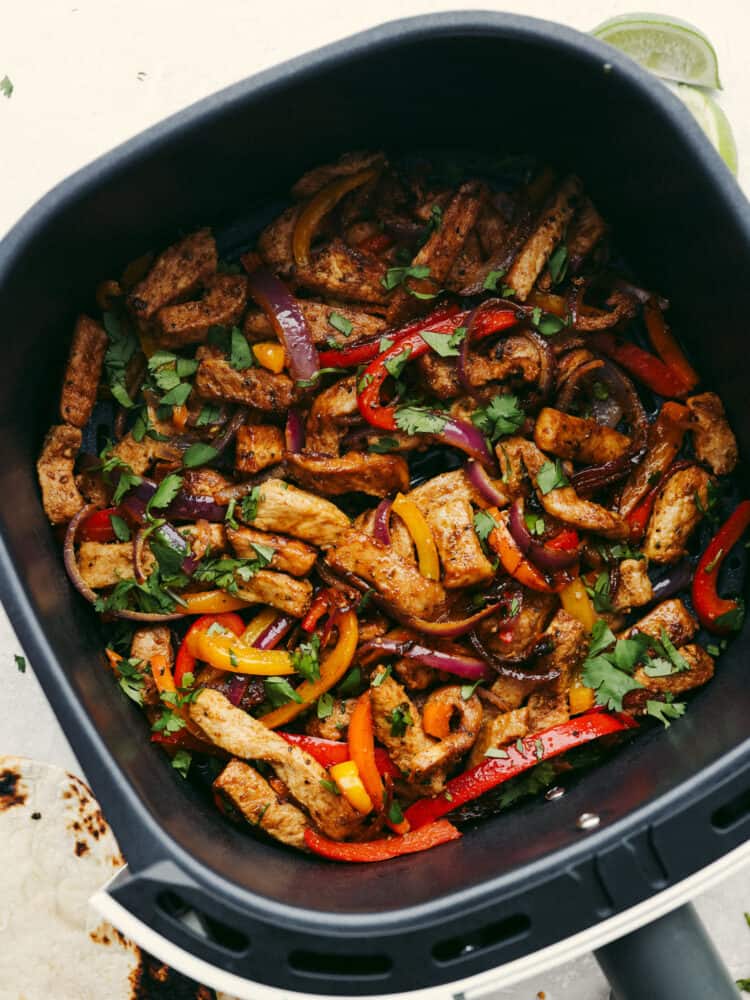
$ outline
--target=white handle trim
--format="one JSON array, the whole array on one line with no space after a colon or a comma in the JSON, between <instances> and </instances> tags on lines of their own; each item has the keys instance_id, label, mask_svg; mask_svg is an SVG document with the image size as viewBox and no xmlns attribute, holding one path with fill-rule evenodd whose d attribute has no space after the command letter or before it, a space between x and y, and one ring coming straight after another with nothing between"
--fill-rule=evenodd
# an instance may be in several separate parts
<instances>
[{"instance_id":1,"label":"white handle trim","mask_svg":"<svg viewBox=\"0 0 750 1000\"><path fill-rule=\"evenodd\" d=\"M492 990L510 986L528 977L572 960L653 921L709 889L750 859L750 841L680 882L637 905L598 924L552 945L488 971L452 984L396 994L383 995L383 1000L454 1000L459 993L468 1000L476 1000ZM335 1000L329 996L284 990L253 982L218 968L177 946L150 928L113 899L104 889L90 898L90 905L103 917L150 954L198 982L242 1000L322 1000Z\"/></svg>"}]
</instances>

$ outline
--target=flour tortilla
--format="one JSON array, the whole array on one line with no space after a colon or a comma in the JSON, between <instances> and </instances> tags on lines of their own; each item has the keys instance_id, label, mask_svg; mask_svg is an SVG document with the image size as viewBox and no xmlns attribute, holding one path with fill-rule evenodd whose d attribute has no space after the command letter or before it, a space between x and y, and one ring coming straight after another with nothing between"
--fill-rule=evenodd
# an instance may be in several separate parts
<instances>
[{"instance_id":1,"label":"flour tortilla","mask_svg":"<svg viewBox=\"0 0 750 1000\"><path fill-rule=\"evenodd\" d=\"M79 779L57 767L23 758L0 755L0 1000L214 1000L214 992L191 982L148 956L110 925L92 918L88 898L106 883L124 863L117 842L89 788Z\"/></svg>"}]
</instances>

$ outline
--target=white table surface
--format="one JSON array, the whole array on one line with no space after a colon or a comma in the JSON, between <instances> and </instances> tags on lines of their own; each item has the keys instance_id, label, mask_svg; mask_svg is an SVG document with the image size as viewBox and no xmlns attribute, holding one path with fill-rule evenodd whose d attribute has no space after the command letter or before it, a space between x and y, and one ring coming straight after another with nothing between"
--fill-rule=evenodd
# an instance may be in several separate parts
<instances>
[{"instance_id":1,"label":"white table surface","mask_svg":"<svg viewBox=\"0 0 750 1000\"><path fill-rule=\"evenodd\" d=\"M3 6L0 33L0 79L7 73L16 88L11 99L0 98L0 233L4 233L37 198L66 175L164 116L256 71L320 45L391 18L440 10L481 8L487 4L428 0L313 0L274 0L270 4L248 0L139 0L9 0ZM502 9L561 21L585 31L606 18L642 7L683 17L702 27L718 50L724 91L720 99L733 125L739 146L741 182L750 191L750 76L747 69L747 47L750 36L750 2L744 0L570 0L506 0ZM5 615L0 608L0 753L25 754L82 772L39 687L30 664L22 675L12 658L21 648ZM750 908L750 866L698 900L698 907L734 976L750 976L750 933L742 914ZM542 990L549 1000L603 1000L609 993L594 960L590 957L496 994L499 1000L531 1000Z\"/></svg>"}]
</instances>

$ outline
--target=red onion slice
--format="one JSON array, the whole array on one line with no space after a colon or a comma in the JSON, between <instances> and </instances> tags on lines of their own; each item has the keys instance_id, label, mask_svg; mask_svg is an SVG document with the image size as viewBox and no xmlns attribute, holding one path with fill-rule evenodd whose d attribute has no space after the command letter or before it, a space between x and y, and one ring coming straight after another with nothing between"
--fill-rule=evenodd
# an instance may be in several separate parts
<instances>
[{"instance_id":1,"label":"red onion slice","mask_svg":"<svg viewBox=\"0 0 750 1000\"><path fill-rule=\"evenodd\" d=\"M279 615L257 638L252 645L258 649L274 649L278 644L288 633L294 624L295 620L289 616L283 615Z\"/></svg>"},{"instance_id":2,"label":"red onion slice","mask_svg":"<svg viewBox=\"0 0 750 1000\"><path fill-rule=\"evenodd\" d=\"M436 438L464 452L484 465L493 465L493 457L490 451L485 437L477 427L464 421L448 417L441 431L436 434Z\"/></svg>"},{"instance_id":3,"label":"red onion slice","mask_svg":"<svg viewBox=\"0 0 750 1000\"><path fill-rule=\"evenodd\" d=\"M243 407L237 410L219 435L212 440L208 442L216 451L217 455L223 452L234 439L239 429L246 421L249 414L247 409Z\"/></svg>"},{"instance_id":4,"label":"red onion slice","mask_svg":"<svg viewBox=\"0 0 750 1000\"><path fill-rule=\"evenodd\" d=\"M390 525L390 521L392 502L389 498L384 498L379 504L375 512L373 529L373 533L375 540L386 546L390 546L391 542Z\"/></svg>"},{"instance_id":5,"label":"red onion slice","mask_svg":"<svg viewBox=\"0 0 750 1000\"><path fill-rule=\"evenodd\" d=\"M471 459L466 464L465 469L468 479L482 497L493 506L504 507L508 501L508 497L493 483L484 467L475 460Z\"/></svg>"},{"instance_id":6,"label":"red onion slice","mask_svg":"<svg viewBox=\"0 0 750 1000\"><path fill-rule=\"evenodd\" d=\"M572 550L552 549L532 537L525 523L523 499L519 498L511 506L508 528L516 544L524 555L537 567L545 573L554 573L568 568L578 560L579 552L577 548Z\"/></svg>"},{"instance_id":7,"label":"red onion slice","mask_svg":"<svg viewBox=\"0 0 750 1000\"><path fill-rule=\"evenodd\" d=\"M362 645L359 650L359 656L365 655L369 652L377 652L412 659L419 663L471 680L489 679L493 674L484 661L465 654L460 655L427 648L415 642L379 637Z\"/></svg>"},{"instance_id":8,"label":"red onion slice","mask_svg":"<svg viewBox=\"0 0 750 1000\"><path fill-rule=\"evenodd\" d=\"M318 353L314 346L311 332L299 305L282 282L267 269L259 269L248 276L248 287L251 295L269 318L278 337L285 349L291 376L297 381L311 380L319 371L319 362Z\"/></svg>"},{"instance_id":9,"label":"red onion slice","mask_svg":"<svg viewBox=\"0 0 750 1000\"><path fill-rule=\"evenodd\" d=\"M285 442L287 451L293 454L297 454L301 452L305 444L305 433L304 426L301 414L299 410L291 407L288 411L285 429Z\"/></svg>"}]
</instances>

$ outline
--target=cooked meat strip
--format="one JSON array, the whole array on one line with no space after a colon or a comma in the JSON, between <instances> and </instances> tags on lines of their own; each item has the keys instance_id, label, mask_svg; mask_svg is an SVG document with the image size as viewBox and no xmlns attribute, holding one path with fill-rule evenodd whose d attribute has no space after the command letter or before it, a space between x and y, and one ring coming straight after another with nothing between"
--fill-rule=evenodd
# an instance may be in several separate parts
<instances>
[{"instance_id":1,"label":"cooked meat strip","mask_svg":"<svg viewBox=\"0 0 750 1000\"><path fill-rule=\"evenodd\" d=\"M448 472L442 473L427 480L409 492L408 498L414 502L422 509L456 499L461 499L477 507L485 509L491 505L473 485L462 468ZM492 479L493 486L502 492L505 484L498 479ZM508 503L512 502L509 496Z\"/></svg>"},{"instance_id":2,"label":"cooked meat strip","mask_svg":"<svg viewBox=\"0 0 750 1000\"><path fill-rule=\"evenodd\" d=\"M86 471L76 475L75 478L76 485L79 491L85 499L87 503L93 503L102 508L109 506L112 489L105 483L101 473L94 471L90 472Z\"/></svg>"},{"instance_id":3,"label":"cooked meat strip","mask_svg":"<svg viewBox=\"0 0 750 1000\"><path fill-rule=\"evenodd\" d=\"M306 321L314 343L319 347L350 346L363 339L385 332L387 325L384 319L351 305L323 303L308 299L298 299L297 303ZM264 340L277 337L266 314L257 310L249 310L245 317L243 329L249 340L253 341ZM331 322L331 318L337 315L352 324L352 330L347 334L335 328Z\"/></svg>"},{"instance_id":4,"label":"cooked meat strip","mask_svg":"<svg viewBox=\"0 0 750 1000\"><path fill-rule=\"evenodd\" d=\"M350 530L339 536L333 548L326 554L326 560L334 572L352 573L369 583L390 603L405 615L433 618L443 606L445 593L440 583L429 580L422 576L413 564L408 563L390 548L381 545L370 537L356 530Z\"/></svg>"},{"instance_id":5,"label":"cooked meat strip","mask_svg":"<svg viewBox=\"0 0 750 1000\"><path fill-rule=\"evenodd\" d=\"M639 503L665 473L674 460L680 448L681 438L680 432L689 426L689 412L687 408L671 401L661 409L648 431L646 456L626 481L620 495L619 510L622 515L627 516Z\"/></svg>"},{"instance_id":6,"label":"cooked meat strip","mask_svg":"<svg viewBox=\"0 0 750 1000\"><path fill-rule=\"evenodd\" d=\"M78 557L79 570L84 581L95 590L116 585L121 580L129 580L134 578L133 556L133 542L113 543L104 543L84 541L79 548ZM156 560L148 547L144 545L142 563L146 575L150 574Z\"/></svg>"},{"instance_id":7,"label":"cooked meat strip","mask_svg":"<svg viewBox=\"0 0 750 1000\"><path fill-rule=\"evenodd\" d=\"M223 524L213 523L203 520L199 520L195 524L181 525L178 532L187 539L196 558L200 559L208 553L213 554L226 550L227 546L226 530Z\"/></svg>"},{"instance_id":8,"label":"cooked meat strip","mask_svg":"<svg viewBox=\"0 0 750 1000\"><path fill-rule=\"evenodd\" d=\"M416 560L413 541L407 527L400 518L391 516L390 523L391 547L402 559L416 566ZM353 523L353 527L364 532L370 536L374 536L375 510L368 510L359 515Z\"/></svg>"},{"instance_id":9,"label":"cooked meat strip","mask_svg":"<svg viewBox=\"0 0 750 1000\"><path fill-rule=\"evenodd\" d=\"M738 462L738 449L735 436L727 420L723 405L718 395L711 391L685 399L690 415L690 428L692 432L694 449L696 458L708 466L715 475L723 475L731 473Z\"/></svg>"},{"instance_id":10,"label":"cooked meat strip","mask_svg":"<svg viewBox=\"0 0 750 1000\"><path fill-rule=\"evenodd\" d=\"M281 429L271 425L245 424L239 428L235 441L235 467L236 471L247 474L255 474L270 466L277 464L283 459L285 452L285 445L284 434Z\"/></svg>"},{"instance_id":11,"label":"cooked meat strip","mask_svg":"<svg viewBox=\"0 0 750 1000\"><path fill-rule=\"evenodd\" d=\"M427 521L433 535L443 569L442 583L448 589L456 589L474 585L491 579L494 574L493 568L483 551L475 530L473 520L473 510L470 503L462 497L454 497L435 502L419 499L417 504Z\"/></svg>"},{"instance_id":12,"label":"cooked meat strip","mask_svg":"<svg viewBox=\"0 0 750 1000\"><path fill-rule=\"evenodd\" d=\"M253 367L240 371L235 370L228 361L208 355L205 348L200 347L195 355L200 361L194 382L194 391L206 399L222 402L227 401L249 406L268 412L285 412L292 405L293 383L288 375L272 373L260 367Z\"/></svg>"},{"instance_id":13,"label":"cooked meat strip","mask_svg":"<svg viewBox=\"0 0 750 1000\"><path fill-rule=\"evenodd\" d=\"M329 773L306 752L291 744L244 711L235 707L219 692L204 688L189 708L191 718L207 735L211 741L233 755L244 760L256 760L268 763L288 789L291 797L303 807L323 833L334 839L341 840L353 834L361 825L362 820L345 798L328 790Z\"/></svg>"},{"instance_id":14,"label":"cooked meat strip","mask_svg":"<svg viewBox=\"0 0 750 1000\"><path fill-rule=\"evenodd\" d=\"M438 672L433 668L404 657L393 662L393 671L408 691L423 691L433 686L438 676Z\"/></svg>"},{"instance_id":15,"label":"cooked meat strip","mask_svg":"<svg viewBox=\"0 0 750 1000\"><path fill-rule=\"evenodd\" d=\"M247 582L237 577L236 596L250 603L266 604L296 618L303 618L309 607L312 596L312 584L307 580L300 580L286 574L263 569L258 571Z\"/></svg>"},{"instance_id":16,"label":"cooked meat strip","mask_svg":"<svg viewBox=\"0 0 750 1000\"><path fill-rule=\"evenodd\" d=\"M515 295L518 301L525 302L537 279L545 267L550 256L562 238L567 225L572 218L582 191L581 181L576 176L568 176L561 183L555 192L550 204L524 245L504 279L505 283L515 290Z\"/></svg>"},{"instance_id":17,"label":"cooked meat strip","mask_svg":"<svg viewBox=\"0 0 750 1000\"><path fill-rule=\"evenodd\" d=\"M384 304L388 295L381 281L385 275L385 266L379 260L345 244L342 240L337 237L315 254L308 265L296 268L295 277L300 285L322 295L329 295L349 301Z\"/></svg>"},{"instance_id":18,"label":"cooked meat strip","mask_svg":"<svg viewBox=\"0 0 750 1000\"><path fill-rule=\"evenodd\" d=\"M136 318L142 321L149 321L160 308L191 295L216 272L218 261L216 245L210 230L206 228L193 233L171 246L158 256L145 278L133 288L127 300L129 307Z\"/></svg>"},{"instance_id":19,"label":"cooked meat strip","mask_svg":"<svg viewBox=\"0 0 750 1000\"><path fill-rule=\"evenodd\" d=\"M184 472L182 482L182 491L193 496L210 496L218 503L223 503L222 494L231 484L229 480L218 471L207 467L188 469Z\"/></svg>"},{"instance_id":20,"label":"cooked meat strip","mask_svg":"<svg viewBox=\"0 0 750 1000\"><path fill-rule=\"evenodd\" d=\"M698 624L679 598L671 598L659 604L626 631L623 637L628 638L637 633L645 634L657 639L661 639L662 631L666 631L670 640L678 647L688 642L696 633Z\"/></svg>"},{"instance_id":21,"label":"cooked meat strip","mask_svg":"<svg viewBox=\"0 0 750 1000\"><path fill-rule=\"evenodd\" d=\"M619 564L618 582L615 592L611 597L613 610L629 612L632 608L648 604L653 599L653 590L647 571L647 562L643 559L624 559Z\"/></svg>"},{"instance_id":22,"label":"cooked meat strip","mask_svg":"<svg viewBox=\"0 0 750 1000\"><path fill-rule=\"evenodd\" d=\"M527 735L529 727L528 722L529 708L523 707L493 716L485 716L478 737L467 762L467 768L475 767L485 761L487 750L501 748Z\"/></svg>"},{"instance_id":23,"label":"cooked meat strip","mask_svg":"<svg viewBox=\"0 0 750 1000\"><path fill-rule=\"evenodd\" d=\"M128 466L136 475L144 475L151 467L155 461L160 460L181 465L184 451L168 440L164 441L157 440L147 435L137 442L130 431L113 447L112 453Z\"/></svg>"},{"instance_id":24,"label":"cooked meat strip","mask_svg":"<svg viewBox=\"0 0 750 1000\"><path fill-rule=\"evenodd\" d=\"M585 259L602 239L607 230L606 223L596 209L593 203L588 197L584 196L580 201L578 208L567 230L566 241L568 252L569 267L573 273L577 272Z\"/></svg>"},{"instance_id":25,"label":"cooked meat strip","mask_svg":"<svg viewBox=\"0 0 750 1000\"><path fill-rule=\"evenodd\" d=\"M328 456L338 456L340 451L340 442L346 432L348 426L359 413L357 402L357 375L350 375L333 384L318 394L312 404L306 422L306 440L305 451L313 455Z\"/></svg>"},{"instance_id":26,"label":"cooked meat strip","mask_svg":"<svg viewBox=\"0 0 750 1000\"><path fill-rule=\"evenodd\" d=\"M287 456L288 474L303 486L329 496L336 496L355 491L378 497L407 489L409 485L409 470L405 459L398 455L351 451L340 457L321 457L304 454L291 454Z\"/></svg>"},{"instance_id":27,"label":"cooked meat strip","mask_svg":"<svg viewBox=\"0 0 750 1000\"><path fill-rule=\"evenodd\" d=\"M141 696L144 705L154 707L160 705L160 695L153 677L150 664L151 658L157 655L163 656L169 668L173 665L173 652L170 629L166 626L148 626L136 629L131 640L130 657L140 662L137 668L142 674Z\"/></svg>"},{"instance_id":28,"label":"cooked meat strip","mask_svg":"<svg viewBox=\"0 0 750 1000\"><path fill-rule=\"evenodd\" d=\"M329 501L277 479L268 479L260 486L255 516L248 523L261 530L274 531L294 536L322 547L333 545L339 536L349 528L349 519L339 508ZM243 520L241 511L235 515Z\"/></svg>"},{"instance_id":29,"label":"cooked meat strip","mask_svg":"<svg viewBox=\"0 0 750 1000\"><path fill-rule=\"evenodd\" d=\"M702 467L693 465L679 470L669 477L660 489L648 525L643 545L643 552L651 560L658 563L675 562L687 553L686 545L693 531L701 520L709 504L708 489L712 477Z\"/></svg>"},{"instance_id":30,"label":"cooked meat strip","mask_svg":"<svg viewBox=\"0 0 750 1000\"><path fill-rule=\"evenodd\" d=\"M80 428L84 428L91 415L97 396L104 358L108 342L107 336L101 325L86 315L80 315L76 321L70 350L63 379L60 402L60 413L62 422Z\"/></svg>"},{"instance_id":31,"label":"cooked meat strip","mask_svg":"<svg viewBox=\"0 0 750 1000\"><path fill-rule=\"evenodd\" d=\"M528 716L529 732L533 733L567 721L569 714L568 689L572 679L584 660L588 646L588 635L585 627L576 619L563 610L558 610L542 637L553 643L551 651L537 659L536 668L540 673L556 669L560 677L532 692L528 702Z\"/></svg>"},{"instance_id":32,"label":"cooked meat strip","mask_svg":"<svg viewBox=\"0 0 750 1000\"><path fill-rule=\"evenodd\" d=\"M354 151L343 154L336 162L315 167L304 174L296 181L291 190L292 196L297 200L309 199L322 188L333 181L346 176L350 176L372 167L384 167L388 164L383 152L361 151Z\"/></svg>"},{"instance_id":33,"label":"cooked meat strip","mask_svg":"<svg viewBox=\"0 0 750 1000\"><path fill-rule=\"evenodd\" d=\"M255 544L275 549L270 565L271 569L289 573L295 576L305 576L312 568L317 557L317 550L301 541L278 534L259 531L253 528L245 527L235 530L228 527L226 532L228 541L239 558L256 558Z\"/></svg>"},{"instance_id":34,"label":"cooked meat strip","mask_svg":"<svg viewBox=\"0 0 750 1000\"><path fill-rule=\"evenodd\" d=\"M324 739L339 741L346 738L346 731L356 702L355 698L341 699L335 697L331 712L325 719L318 718L317 714L309 714L305 724L305 733Z\"/></svg>"},{"instance_id":35,"label":"cooked meat strip","mask_svg":"<svg viewBox=\"0 0 750 1000\"><path fill-rule=\"evenodd\" d=\"M429 351L417 360L416 365L419 370L422 384L429 389L430 393L440 399L453 399L461 395L462 389L456 370L455 359L449 358L442 358L434 352Z\"/></svg>"},{"instance_id":36,"label":"cooked meat strip","mask_svg":"<svg viewBox=\"0 0 750 1000\"><path fill-rule=\"evenodd\" d=\"M265 264L274 272L285 278L290 276L294 268L294 260L292 246L293 232L302 209L302 205L291 205L265 227L258 237L257 250Z\"/></svg>"},{"instance_id":37,"label":"cooked meat strip","mask_svg":"<svg viewBox=\"0 0 750 1000\"><path fill-rule=\"evenodd\" d=\"M528 590L524 590L519 612L509 621L504 617L492 616L477 624L477 631L480 639L487 648L502 658L514 658L529 655L533 647L539 639L551 617L558 603L556 595Z\"/></svg>"},{"instance_id":38,"label":"cooked meat strip","mask_svg":"<svg viewBox=\"0 0 750 1000\"><path fill-rule=\"evenodd\" d=\"M77 487L74 474L75 459L81 446L82 434L80 429L66 424L52 426L46 436L36 467L42 494L42 502L46 514L51 524L62 524L68 522L84 505L84 501Z\"/></svg>"},{"instance_id":39,"label":"cooked meat strip","mask_svg":"<svg viewBox=\"0 0 750 1000\"><path fill-rule=\"evenodd\" d=\"M648 691L663 693L668 692L674 695L679 695L707 683L714 675L714 660L708 652L697 644L683 645L679 650L680 655L684 658L688 665L689 669L664 676L652 677L648 675L643 667L639 667L634 674L634 679L643 685Z\"/></svg>"},{"instance_id":40,"label":"cooked meat strip","mask_svg":"<svg viewBox=\"0 0 750 1000\"><path fill-rule=\"evenodd\" d=\"M253 826L257 827L275 839L290 846L306 851L304 832L308 825L307 819L302 811L290 803L282 801L268 782L253 768L238 759L232 759L213 783L213 789L226 797L234 808Z\"/></svg>"},{"instance_id":41,"label":"cooked meat strip","mask_svg":"<svg viewBox=\"0 0 750 1000\"><path fill-rule=\"evenodd\" d=\"M598 464L615 460L627 452L631 444L630 438L614 429L600 424L594 420L577 417L546 406L538 414L534 430L534 441L540 449L551 454L585 464Z\"/></svg>"},{"instance_id":42,"label":"cooked meat strip","mask_svg":"<svg viewBox=\"0 0 750 1000\"><path fill-rule=\"evenodd\" d=\"M212 326L232 326L240 320L247 301L247 278L241 275L218 274L205 281L206 293L201 299L163 307L156 314L159 345L166 348L176 348L200 342L205 339Z\"/></svg>"},{"instance_id":43,"label":"cooked meat strip","mask_svg":"<svg viewBox=\"0 0 750 1000\"><path fill-rule=\"evenodd\" d=\"M429 276L424 279L407 279L415 289L425 294L438 294L445 282L456 258L474 225L487 195L487 188L479 181L469 181L461 185L444 209L440 223L414 257L411 267L429 267ZM410 284L407 288L402 284L393 291L388 307L387 320L394 324L429 308L430 300L421 299L409 292Z\"/></svg>"}]
</instances>

